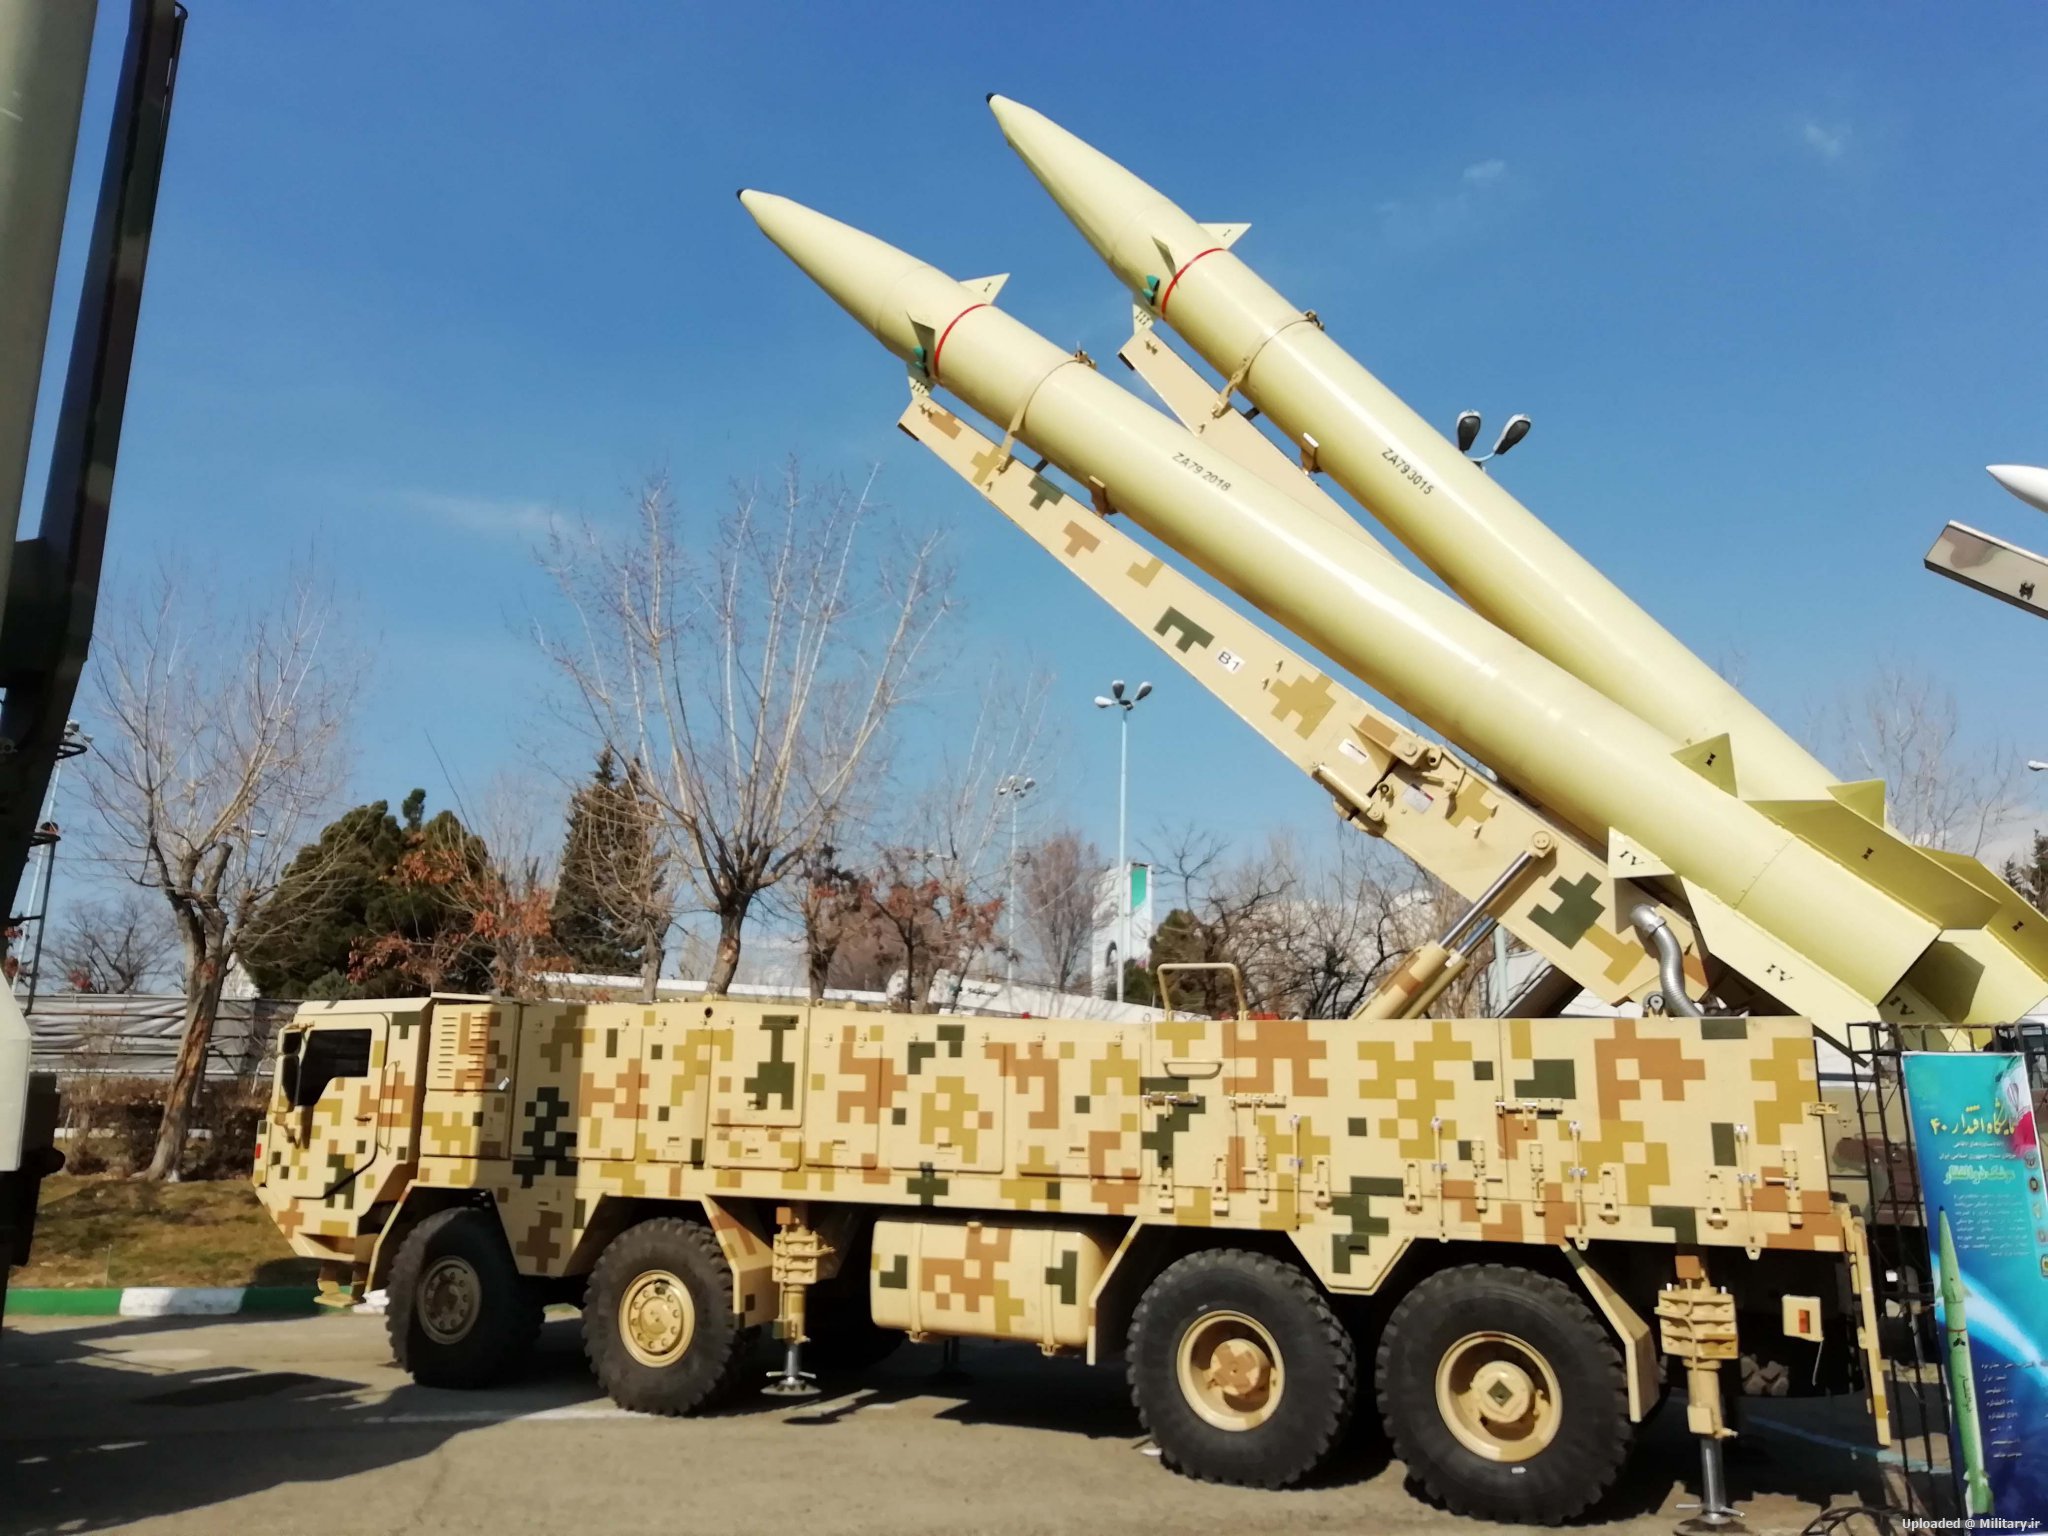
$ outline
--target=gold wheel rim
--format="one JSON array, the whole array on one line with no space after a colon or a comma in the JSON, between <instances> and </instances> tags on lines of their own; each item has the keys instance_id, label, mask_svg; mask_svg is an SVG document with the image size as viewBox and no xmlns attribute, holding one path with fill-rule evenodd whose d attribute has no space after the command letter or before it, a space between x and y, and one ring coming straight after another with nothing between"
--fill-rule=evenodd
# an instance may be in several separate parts
<instances>
[{"instance_id":1,"label":"gold wheel rim","mask_svg":"<svg viewBox=\"0 0 2048 1536\"><path fill-rule=\"evenodd\" d=\"M1528 1461L1554 1443L1562 1421L1562 1396L1556 1374L1543 1354L1516 1336L1498 1332L1478 1332L1464 1336L1445 1351L1436 1373L1436 1401L1445 1423L1462 1445L1485 1460L1508 1463Z\"/></svg>"},{"instance_id":2,"label":"gold wheel rim","mask_svg":"<svg viewBox=\"0 0 2048 1536\"><path fill-rule=\"evenodd\" d=\"M444 1345L456 1344L474 1328L480 1311L482 1285L476 1270L466 1259L448 1255L436 1261L426 1271L419 1284L416 1314L422 1329L432 1341Z\"/></svg>"},{"instance_id":3,"label":"gold wheel rim","mask_svg":"<svg viewBox=\"0 0 2048 1536\"><path fill-rule=\"evenodd\" d=\"M686 1351L694 1334L694 1306L687 1288L675 1274L666 1270L650 1270L636 1277L626 1289L619 1304L619 1333L628 1351L638 1362L656 1369L670 1365Z\"/></svg>"},{"instance_id":4,"label":"gold wheel rim","mask_svg":"<svg viewBox=\"0 0 2048 1536\"><path fill-rule=\"evenodd\" d=\"M1177 1352L1177 1377L1187 1404L1206 1422L1225 1431L1246 1432L1265 1424L1276 1412L1284 1392L1285 1374L1281 1353L1270 1332L1255 1319L1235 1311L1215 1311L1200 1316L1184 1331Z\"/></svg>"}]
</instances>

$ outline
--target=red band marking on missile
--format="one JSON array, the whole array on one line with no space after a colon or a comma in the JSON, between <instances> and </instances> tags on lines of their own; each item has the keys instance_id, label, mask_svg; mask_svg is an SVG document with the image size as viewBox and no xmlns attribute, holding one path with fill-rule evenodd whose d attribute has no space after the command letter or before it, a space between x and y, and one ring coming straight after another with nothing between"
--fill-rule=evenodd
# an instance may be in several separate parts
<instances>
[{"instance_id":1,"label":"red band marking on missile","mask_svg":"<svg viewBox=\"0 0 2048 1536\"><path fill-rule=\"evenodd\" d=\"M1223 251L1225 247L1218 246L1205 249L1191 258L1176 271L1164 290L1158 306L1160 314L1164 316L1175 288L1180 280L1193 265L1208 255Z\"/></svg>"},{"instance_id":2,"label":"red band marking on missile","mask_svg":"<svg viewBox=\"0 0 2048 1536\"><path fill-rule=\"evenodd\" d=\"M953 329L965 315L981 308L990 307L985 301L970 306L954 317L945 328L934 347L930 370L931 377L936 380L939 374L939 360L947 340Z\"/></svg>"}]
</instances>

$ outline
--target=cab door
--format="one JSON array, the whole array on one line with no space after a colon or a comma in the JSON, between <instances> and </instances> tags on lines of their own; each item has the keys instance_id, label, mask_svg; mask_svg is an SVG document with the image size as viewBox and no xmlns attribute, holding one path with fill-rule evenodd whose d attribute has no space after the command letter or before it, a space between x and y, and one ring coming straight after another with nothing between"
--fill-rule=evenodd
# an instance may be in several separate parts
<instances>
[{"instance_id":1,"label":"cab door","mask_svg":"<svg viewBox=\"0 0 2048 1536\"><path fill-rule=\"evenodd\" d=\"M394 1197L416 1167L419 1103L426 1032L424 1006L414 1009L302 1013L280 1039L262 1169L263 1197L287 1237L354 1238L364 1215L379 1201Z\"/></svg>"}]
</instances>

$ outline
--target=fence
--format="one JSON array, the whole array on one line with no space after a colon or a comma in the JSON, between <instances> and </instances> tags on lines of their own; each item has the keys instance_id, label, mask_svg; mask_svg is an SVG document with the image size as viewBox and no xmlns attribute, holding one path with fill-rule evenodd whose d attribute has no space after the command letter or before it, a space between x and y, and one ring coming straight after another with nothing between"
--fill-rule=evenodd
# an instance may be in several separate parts
<instances>
[{"instance_id":1,"label":"fence","mask_svg":"<svg viewBox=\"0 0 2048 1536\"><path fill-rule=\"evenodd\" d=\"M2048 1087L2048 1025L2030 1022L2011 1026L1934 1028L1885 1024L1853 1025L1836 1052L1824 1052L1824 1091L1848 1121L1836 1146L1833 1172L1868 1218L1873 1255L1874 1281L1886 1358L1886 1383L1897 1462L1893 1488L1908 1515L1956 1520L1963 1504L1949 1461L1950 1405L1918 1170L1913 1118L1907 1111L1902 1056L1914 1050L1966 1049L2019 1053L2025 1060L2039 1121Z\"/></svg>"},{"instance_id":2,"label":"fence","mask_svg":"<svg viewBox=\"0 0 2048 1536\"><path fill-rule=\"evenodd\" d=\"M47 994L37 998L35 1008L26 1017L31 1035L33 1070L54 1072L65 1077L84 1075L162 1078L171 1076L184 1026L183 995ZM249 1080L264 1071L276 1033L298 1005L290 1000L222 999L209 1047L208 1074L210 1080Z\"/></svg>"}]
</instances>

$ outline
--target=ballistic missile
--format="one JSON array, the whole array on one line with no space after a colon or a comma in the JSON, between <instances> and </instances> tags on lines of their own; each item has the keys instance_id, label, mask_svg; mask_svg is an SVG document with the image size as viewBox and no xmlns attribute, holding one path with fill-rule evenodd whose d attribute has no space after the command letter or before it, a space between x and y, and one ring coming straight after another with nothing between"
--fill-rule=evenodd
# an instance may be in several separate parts
<instances>
[{"instance_id":1,"label":"ballistic missile","mask_svg":"<svg viewBox=\"0 0 2048 1536\"><path fill-rule=\"evenodd\" d=\"M1987 471L2000 485L2017 498L2040 510L2048 511L2048 469L2023 465L1987 465Z\"/></svg>"},{"instance_id":2,"label":"ballistic missile","mask_svg":"<svg viewBox=\"0 0 2048 1536\"><path fill-rule=\"evenodd\" d=\"M1943 1016L1901 981L1935 942L1941 928L1729 793L1709 765L1680 762L1665 735L1413 573L1332 529L1307 507L1100 375L1086 357L1063 350L992 305L994 278L964 284L878 239L785 198L744 190L740 200L771 240L910 368L914 391L942 388L1005 433L990 473L1021 443L1082 484L1100 516L1124 515L1382 693L1490 763L1504 780L1628 858L1639 876L1678 875L1712 951L1742 957L1737 967L1795 1010L1837 1020L1903 997L1927 1018Z\"/></svg>"},{"instance_id":3,"label":"ballistic missile","mask_svg":"<svg viewBox=\"0 0 2048 1536\"><path fill-rule=\"evenodd\" d=\"M1939 1212L1937 1253L1941 1277L1939 1291L1947 1368L1946 1373L1960 1459L1959 1478L1965 1497L1965 1513L1972 1515L1992 1513L1993 1503L1983 1449L1983 1441L1966 1308L1967 1290L1963 1283L1946 1208Z\"/></svg>"},{"instance_id":4,"label":"ballistic missile","mask_svg":"<svg viewBox=\"0 0 2048 1536\"><path fill-rule=\"evenodd\" d=\"M1826 795L1835 776L1325 334L1320 319L1291 305L1229 249L1247 226L1200 223L1131 172L1027 106L993 94L987 99L1008 142L1127 288L1227 380L1216 409L1239 391L1302 449L1305 466L1322 468L1482 615L1684 746L1728 736L1739 794L1752 798L1808 798Z\"/></svg>"}]
</instances>

